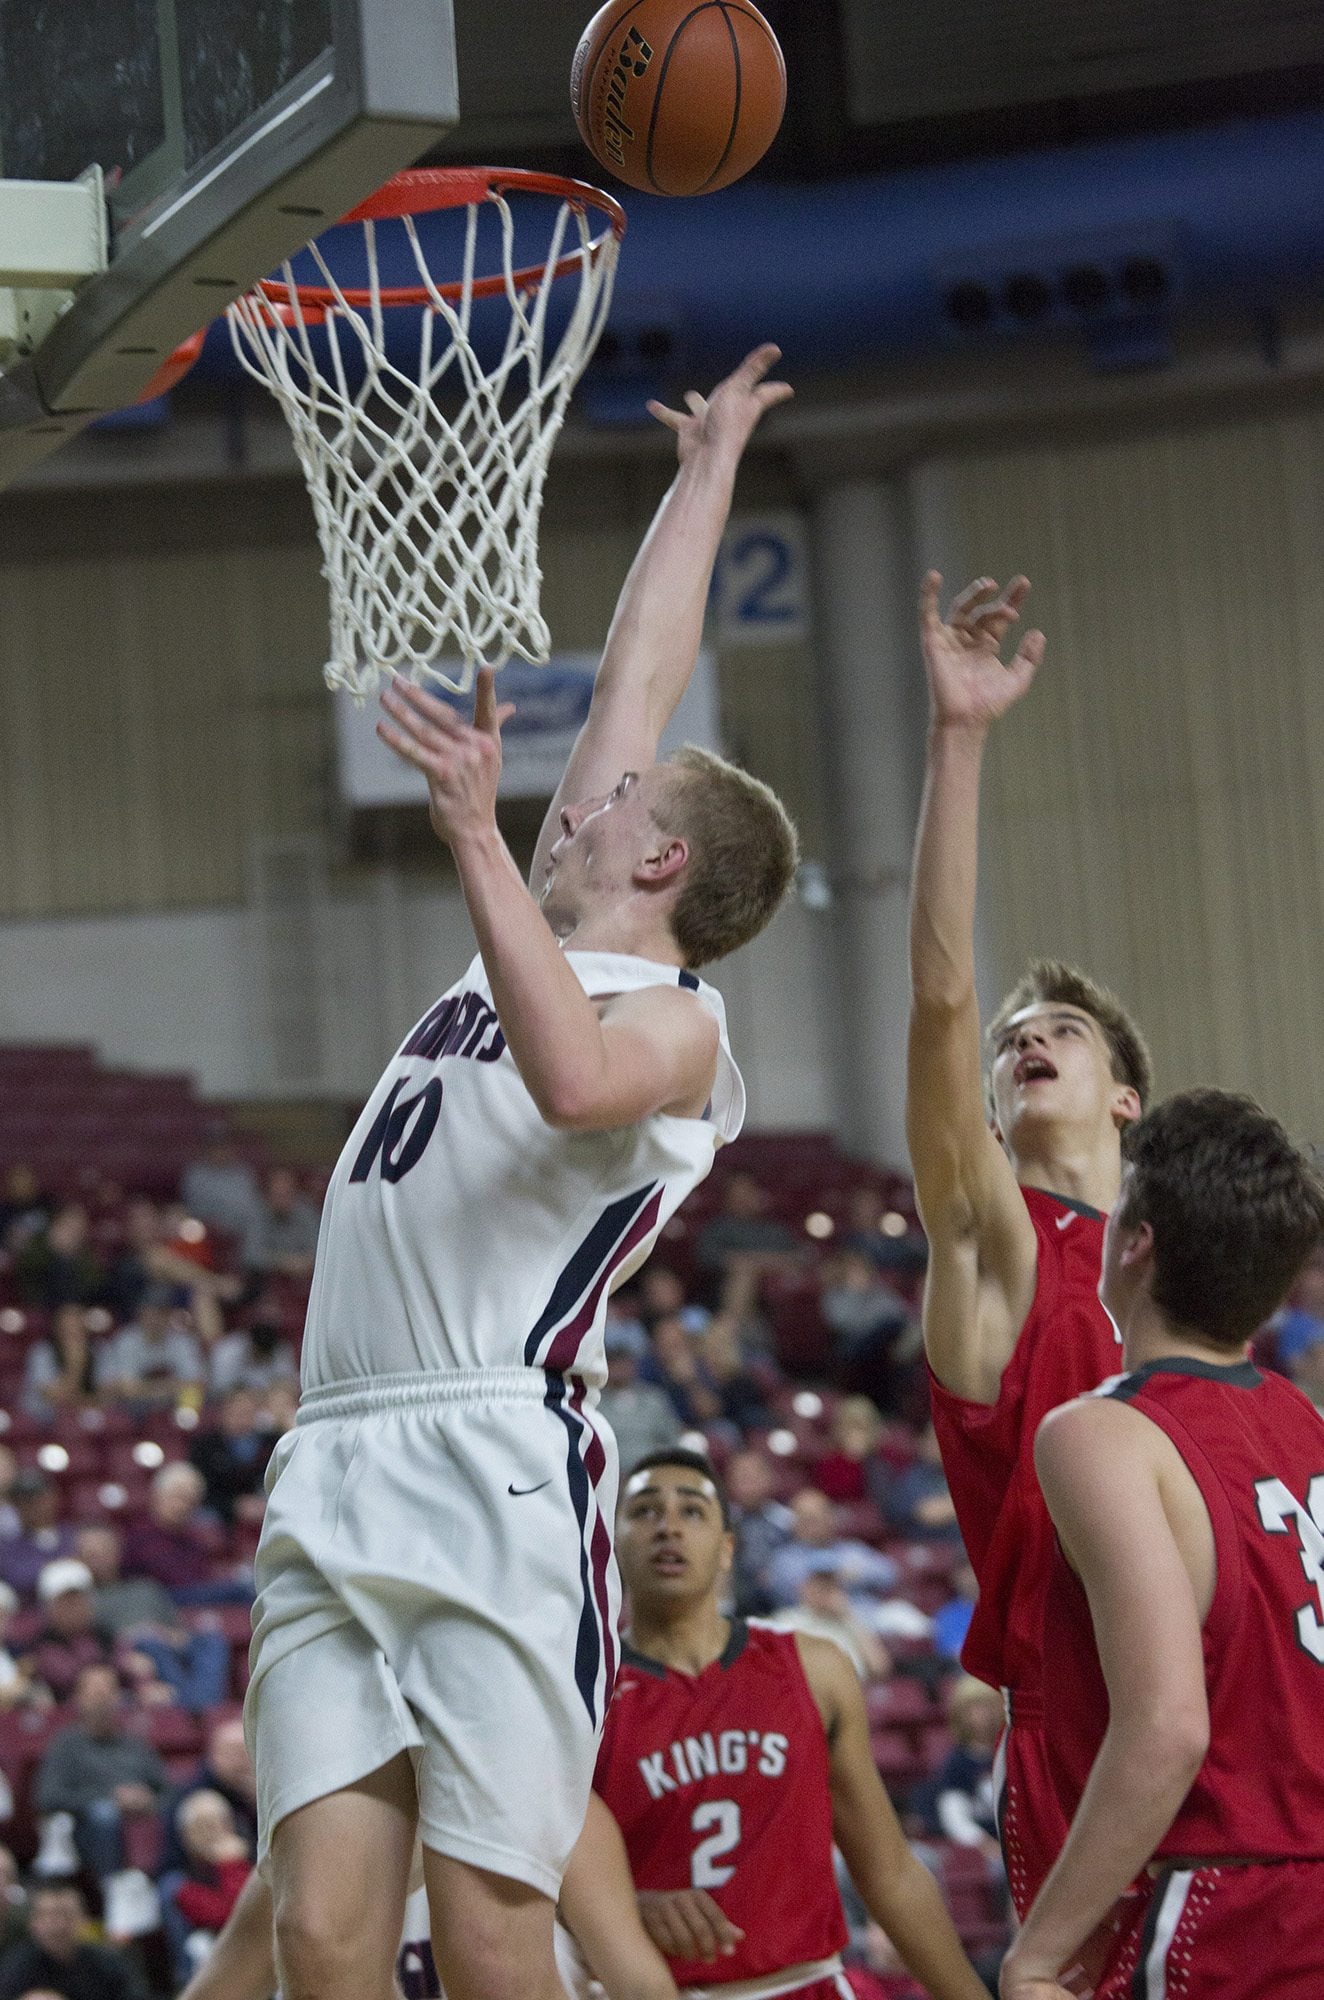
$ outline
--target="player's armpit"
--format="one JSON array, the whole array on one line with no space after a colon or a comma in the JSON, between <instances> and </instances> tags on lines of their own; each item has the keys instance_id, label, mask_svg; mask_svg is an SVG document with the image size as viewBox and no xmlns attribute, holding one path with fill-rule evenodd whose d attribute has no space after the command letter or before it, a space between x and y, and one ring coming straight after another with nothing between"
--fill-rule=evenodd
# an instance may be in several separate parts
<instances>
[{"instance_id":1,"label":"player's armpit","mask_svg":"<svg viewBox=\"0 0 1324 2000\"><path fill-rule=\"evenodd\" d=\"M585 1823L563 1878L559 1914L576 1941L593 1974L611 2000L673 2000L677 1990L665 1961L641 1920L623 1839L612 1813L595 1793L591 1795Z\"/></svg>"}]
</instances>

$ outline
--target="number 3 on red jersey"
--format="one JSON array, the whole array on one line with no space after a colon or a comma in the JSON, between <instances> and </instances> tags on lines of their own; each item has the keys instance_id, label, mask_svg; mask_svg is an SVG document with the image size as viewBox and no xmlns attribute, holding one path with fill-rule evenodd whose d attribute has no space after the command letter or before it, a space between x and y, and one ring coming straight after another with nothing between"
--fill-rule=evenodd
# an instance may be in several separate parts
<instances>
[{"instance_id":1,"label":"number 3 on red jersey","mask_svg":"<svg viewBox=\"0 0 1324 2000\"><path fill-rule=\"evenodd\" d=\"M1324 1474L1310 1480L1306 1504L1302 1504L1282 1481L1273 1477L1256 1482L1255 1490L1260 1520L1268 1533L1285 1534L1293 1521L1300 1539L1302 1567L1309 1583L1313 1584L1321 1612L1308 1604L1296 1611L1297 1637L1304 1651L1324 1665L1324 1584Z\"/></svg>"},{"instance_id":2,"label":"number 3 on red jersey","mask_svg":"<svg viewBox=\"0 0 1324 2000\"><path fill-rule=\"evenodd\" d=\"M691 1820L691 1830L697 1834L716 1829L694 1849L691 1864L691 1887L709 1890L719 1888L729 1881L735 1872L734 1866L718 1865L719 1857L730 1853L739 1845L741 1830L740 1806L732 1800L716 1800L703 1803L696 1807Z\"/></svg>"}]
</instances>

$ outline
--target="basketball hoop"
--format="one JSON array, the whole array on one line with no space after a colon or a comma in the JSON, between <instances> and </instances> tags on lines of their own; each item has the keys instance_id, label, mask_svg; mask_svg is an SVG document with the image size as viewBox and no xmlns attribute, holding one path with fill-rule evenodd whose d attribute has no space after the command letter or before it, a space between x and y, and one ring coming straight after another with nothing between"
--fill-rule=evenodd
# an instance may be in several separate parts
<instances>
[{"instance_id":1,"label":"basketball hoop","mask_svg":"<svg viewBox=\"0 0 1324 2000\"><path fill-rule=\"evenodd\" d=\"M271 389L287 417L312 500L331 600L331 654L325 677L363 700L382 674L401 672L463 693L479 663L501 665L514 654L535 665L550 657L550 636L539 606L538 525L548 464L569 400L605 325L625 216L615 199L583 182L513 169L413 169L400 174L343 219L362 226L366 284L341 285L316 241L307 248L322 282L300 283L289 264L228 308L231 338L241 366ZM544 260L518 268L510 193L551 197L559 203ZM437 277L414 218L435 209L466 209L459 278ZM381 281L377 224L398 218L419 282L394 287ZM388 313L399 307L420 308L416 366L404 371L387 354ZM482 363L475 344L474 305L503 297L510 312L499 355ZM501 270L480 276L477 257L480 213L494 206L501 240ZM564 329L548 357L544 346L553 287L575 288ZM463 656L455 676L442 671L438 657L447 641ZM594 237L591 211L606 224Z\"/></svg>"}]
</instances>

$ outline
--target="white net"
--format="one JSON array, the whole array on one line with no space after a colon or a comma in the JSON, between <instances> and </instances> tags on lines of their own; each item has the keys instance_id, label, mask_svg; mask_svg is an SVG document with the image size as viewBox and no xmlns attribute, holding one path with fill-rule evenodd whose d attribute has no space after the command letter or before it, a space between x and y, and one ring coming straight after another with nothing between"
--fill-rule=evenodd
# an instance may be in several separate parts
<instances>
[{"instance_id":1,"label":"white net","mask_svg":"<svg viewBox=\"0 0 1324 2000\"><path fill-rule=\"evenodd\" d=\"M364 699L383 674L398 672L464 692L480 662L499 666L513 655L539 665L550 656L550 636L540 609L538 526L549 459L573 392L606 322L619 246L612 228L593 238L590 216L575 198L561 199L545 265L533 273L515 270L515 219L504 193L492 189L467 205L461 276L444 286L432 273L412 214L388 225L403 230L415 265L421 306L393 306L379 276L377 222L363 221L368 282L360 289L341 287L315 242L309 246L324 292L296 282L292 269L229 307L230 336L241 365L273 392L287 417L312 500L330 595L331 643L325 678ZM499 358L481 362L473 336L475 305L488 287L478 267L479 217L485 202L496 205L509 321ZM419 320L416 362L402 369L387 354L388 315L413 311ZM551 353L543 353L554 287L570 296L568 317Z\"/></svg>"}]
</instances>

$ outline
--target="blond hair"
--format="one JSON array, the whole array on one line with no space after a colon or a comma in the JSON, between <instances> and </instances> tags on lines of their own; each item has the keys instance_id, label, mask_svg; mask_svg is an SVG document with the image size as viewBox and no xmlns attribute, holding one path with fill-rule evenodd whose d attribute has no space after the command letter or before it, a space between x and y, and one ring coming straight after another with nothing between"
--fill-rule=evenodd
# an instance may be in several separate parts
<instances>
[{"instance_id":1,"label":"blond hair","mask_svg":"<svg viewBox=\"0 0 1324 2000\"><path fill-rule=\"evenodd\" d=\"M670 923L687 967L698 967L722 958L758 934L776 912L792 881L798 861L798 839L789 815L770 788L726 759L692 745L685 745L665 766L674 776L653 816L663 833L685 837L690 852Z\"/></svg>"},{"instance_id":2,"label":"blond hair","mask_svg":"<svg viewBox=\"0 0 1324 2000\"><path fill-rule=\"evenodd\" d=\"M1109 1052L1113 1080L1134 1087L1143 1111L1153 1090L1152 1060L1142 1034L1116 995L1076 968L1062 961L1034 960L1000 1005L985 1030L987 1059L990 1068L999 1041L1010 1019L1031 1005L1060 1004L1076 1008L1092 1018L1103 1033Z\"/></svg>"}]
</instances>

